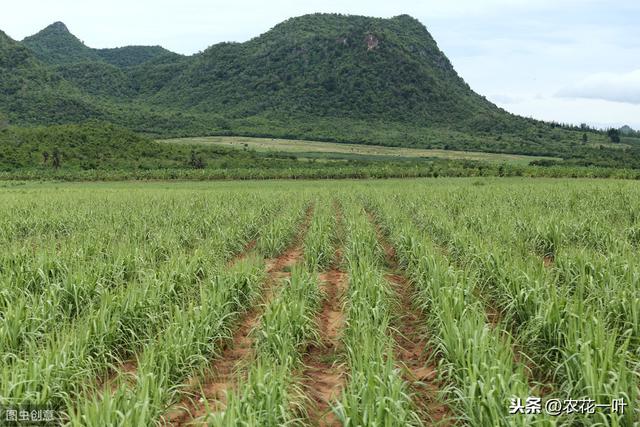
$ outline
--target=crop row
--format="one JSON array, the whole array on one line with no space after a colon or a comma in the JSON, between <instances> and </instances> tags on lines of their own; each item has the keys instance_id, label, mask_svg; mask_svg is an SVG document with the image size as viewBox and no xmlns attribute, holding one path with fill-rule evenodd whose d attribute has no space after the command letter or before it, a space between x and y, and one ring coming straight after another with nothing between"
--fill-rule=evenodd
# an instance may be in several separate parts
<instances>
[{"instance_id":1,"label":"crop row","mask_svg":"<svg viewBox=\"0 0 640 427\"><path fill-rule=\"evenodd\" d=\"M458 266L472 272L477 279L474 292L488 296L484 302L497 305L514 332L516 339L530 357L537 361L541 369L552 375L551 382L557 387L556 394L560 397L589 398L606 403L623 397L633 407L623 415L600 413L594 416L606 425L627 425L634 417L634 403L638 395L637 377L634 371L634 359L631 355L630 339L633 329L608 328L607 314L595 303L598 299L588 293L589 288L574 282L569 287L545 269L542 262L531 256L513 254L507 243L498 244L491 240L491 233L480 235L461 228L445 216L434 216L430 207L411 203L416 223L421 224L425 231L433 230L448 257ZM623 319L620 325L630 325L631 319ZM592 285L591 290L601 296L602 292ZM626 311L618 311L617 316L624 315ZM635 303L627 300L619 305ZM574 422L591 422L591 420L578 420ZM621 289L628 289L628 285L621 285Z\"/></svg>"},{"instance_id":2,"label":"crop row","mask_svg":"<svg viewBox=\"0 0 640 427\"><path fill-rule=\"evenodd\" d=\"M344 333L344 341L349 369L348 383L335 410L341 422L347 426L370 425L386 425L395 426L420 425L420 419L415 410L407 385L403 380L394 357L394 341L390 334L390 327L393 314L394 296L389 284L385 279L382 264L383 252L374 229L361 204L352 201L345 204L345 223L347 232L345 253L349 278L347 301L346 326Z\"/></svg>"}]
</instances>

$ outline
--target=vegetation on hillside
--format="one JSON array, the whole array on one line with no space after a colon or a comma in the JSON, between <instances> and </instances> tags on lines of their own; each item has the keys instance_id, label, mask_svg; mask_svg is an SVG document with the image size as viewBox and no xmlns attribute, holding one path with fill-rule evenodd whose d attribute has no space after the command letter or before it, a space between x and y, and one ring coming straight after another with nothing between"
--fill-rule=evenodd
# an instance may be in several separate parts
<instances>
[{"instance_id":1,"label":"vegetation on hillside","mask_svg":"<svg viewBox=\"0 0 640 427\"><path fill-rule=\"evenodd\" d=\"M126 47L114 48L98 49L97 54L108 63L122 68L136 66L161 57L173 59L179 58L180 55L167 50L160 46L124 46Z\"/></svg>"},{"instance_id":2,"label":"vegetation on hillside","mask_svg":"<svg viewBox=\"0 0 640 427\"><path fill-rule=\"evenodd\" d=\"M70 33L64 24L58 22L19 43L0 32L0 110L14 126L78 124L93 120L112 123L140 134L165 137L233 135L303 139L348 143L561 157L566 165L636 168L640 167L640 139L629 133L615 139L587 127L572 127L526 119L505 112L471 90L454 69L422 23L406 15L385 19L329 14L313 14L287 20L266 33L245 43L221 43L190 57L174 54L160 47L131 46L113 49L91 49ZM81 164L104 164L93 159ZM544 161L537 166L551 166L555 163Z\"/></svg>"},{"instance_id":3,"label":"vegetation on hillside","mask_svg":"<svg viewBox=\"0 0 640 427\"><path fill-rule=\"evenodd\" d=\"M44 171L51 169L62 169L71 172L81 170L140 170L173 168L184 169L220 168L256 165L256 167L268 167L277 156L259 156L252 152L242 152L221 147L200 147L195 149L191 147L165 144L152 141L127 129L104 123L95 122L84 125L64 125L29 128L10 127L0 132L0 170L9 171L32 169ZM292 161L290 157L283 157L288 162Z\"/></svg>"},{"instance_id":4,"label":"vegetation on hillside","mask_svg":"<svg viewBox=\"0 0 640 427\"><path fill-rule=\"evenodd\" d=\"M127 129L106 123L91 122L84 125L60 125L44 127L24 128L10 126L0 130L0 179L114 180L137 179L187 179L196 180L219 179L266 179L283 178L306 179L472 176L547 176L640 178L640 172L629 169L616 169L591 166L586 167L570 162L527 165L461 159L368 157L319 155L315 153L257 152L248 148L241 150L213 145L170 144L152 141Z\"/></svg>"},{"instance_id":5,"label":"vegetation on hillside","mask_svg":"<svg viewBox=\"0 0 640 427\"><path fill-rule=\"evenodd\" d=\"M23 40L22 44L30 49L39 60L48 64L55 64L70 63L84 61L96 61L100 59L93 49L88 47L68 30L64 23L60 22L55 22L34 35L28 37Z\"/></svg>"},{"instance_id":6,"label":"vegetation on hillside","mask_svg":"<svg viewBox=\"0 0 640 427\"><path fill-rule=\"evenodd\" d=\"M40 61L49 64L57 65L81 62L105 62L120 67L127 67L141 64L152 59L163 56L177 57L180 56L159 46L128 46L119 48L97 49L90 48L70 32L63 22L55 22L36 34L24 39L21 43L29 48Z\"/></svg>"}]
</instances>

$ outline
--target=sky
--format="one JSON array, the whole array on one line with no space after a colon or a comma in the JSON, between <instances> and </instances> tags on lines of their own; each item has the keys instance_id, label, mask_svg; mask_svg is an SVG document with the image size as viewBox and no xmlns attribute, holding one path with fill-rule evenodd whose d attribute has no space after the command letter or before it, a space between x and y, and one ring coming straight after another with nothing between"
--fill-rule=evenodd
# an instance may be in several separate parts
<instances>
[{"instance_id":1,"label":"sky","mask_svg":"<svg viewBox=\"0 0 640 427\"><path fill-rule=\"evenodd\" d=\"M314 1L286 0L267 1L253 0L218 1L212 0L112 0L108 2L89 0L23 0L4 3L0 17L0 29L18 41L56 21L63 21L72 33L93 48L115 47L134 44L159 45L179 53L194 54L222 41L245 41L261 34L287 18L313 12L330 12L385 17L408 14L418 19L426 26L459 73L474 90L508 111L529 117L573 124L585 123L602 128L627 124L640 130L640 27L637 22L640 15L640 2L633 0L426 0L419 1L337 0Z\"/></svg>"}]
</instances>

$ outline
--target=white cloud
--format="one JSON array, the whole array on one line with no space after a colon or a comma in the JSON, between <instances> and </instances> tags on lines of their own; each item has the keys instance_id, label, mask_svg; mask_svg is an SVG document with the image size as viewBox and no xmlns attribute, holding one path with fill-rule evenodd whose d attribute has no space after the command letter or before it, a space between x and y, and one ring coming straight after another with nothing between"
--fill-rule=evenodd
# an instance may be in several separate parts
<instances>
[{"instance_id":1,"label":"white cloud","mask_svg":"<svg viewBox=\"0 0 640 427\"><path fill-rule=\"evenodd\" d=\"M598 128L619 127L623 125L629 125L635 129L640 129L640 105L635 104L615 102L598 99L578 99L538 96L523 97L518 103L507 103L496 101L497 105L513 113L542 120L576 124L585 123Z\"/></svg>"},{"instance_id":2,"label":"white cloud","mask_svg":"<svg viewBox=\"0 0 640 427\"><path fill-rule=\"evenodd\" d=\"M504 105L516 104L524 101L526 99L521 96L516 96L508 94L492 94L487 96L489 100L497 104L506 104Z\"/></svg>"},{"instance_id":3,"label":"white cloud","mask_svg":"<svg viewBox=\"0 0 640 427\"><path fill-rule=\"evenodd\" d=\"M635 104L640 104L640 69L625 73L599 73L591 75L576 83L562 89L556 94L561 97L574 98L598 99Z\"/></svg>"}]
</instances>

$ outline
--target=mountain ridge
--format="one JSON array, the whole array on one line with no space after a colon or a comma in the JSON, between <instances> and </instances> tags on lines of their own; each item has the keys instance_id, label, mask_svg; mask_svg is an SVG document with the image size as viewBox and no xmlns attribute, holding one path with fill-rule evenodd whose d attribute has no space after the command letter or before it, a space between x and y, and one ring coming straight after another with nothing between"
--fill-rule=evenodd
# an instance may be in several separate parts
<instances>
[{"instance_id":1,"label":"mountain ridge","mask_svg":"<svg viewBox=\"0 0 640 427\"><path fill-rule=\"evenodd\" d=\"M50 65L62 65L80 62L103 61L121 67L125 67L140 64L163 55L180 56L179 54L170 51L158 45L154 46L148 46L130 45L121 47L97 49L86 46L80 39L70 32L67 26L62 21L56 21L33 35L24 38L21 43L30 49L39 60Z\"/></svg>"},{"instance_id":2,"label":"mountain ridge","mask_svg":"<svg viewBox=\"0 0 640 427\"><path fill-rule=\"evenodd\" d=\"M21 43L30 49L39 60L45 63L58 65L64 63L95 60L99 60L98 56L95 52L69 31L66 25L60 21L56 21L33 35L24 38Z\"/></svg>"},{"instance_id":3,"label":"mountain ridge","mask_svg":"<svg viewBox=\"0 0 640 427\"><path fill-rule=\"evenodd\" d=\"M277 102L277 110L294 110L298 113L331 116L330 110L336 110L339 115L349 115L360 119L392 112L395 120L401 120L417 111L439 122L438 111L443 103L460 121L468 114L456 110L456 104L466 104L477 113L496 112L497 107L471 91L469 87L457 74L426 29L419 21L403 16L388 19L359 17L330 14L316 14L293 18L275 26L272 30L244 43L224 43L213 45L198 55L194 55L185 71L167 83L153 100L161 104L184 97L184 105L199 108L235 108L238 115L242 116L265 110L260 106ZM305 102L296 105L296 101L306 90L314 103ZM410 22L412 34L406 34L406 22ZM363 90L370 92L364 98L357 93ZM247 98L252 98L247 107L242 105ZM413 79L410 85L406 85L407 79Z\"/></svg>"},{"instance_id":4,"label":"mountain ridge","mask_svg":"<svg viewBox=\"0 0 640 427\"><path fill-rule=\"evenodd\" d=\"M556 124L519 117L503 110L472 90L458 74L427 29L420 21L407 15L385 18L332 14L309 14L285 20L266 32L242 43L219 42L197 54L186 56L173 53L159 46L128 46L110 49L93 49L86 46L59 21L11 47L24 65L0 51L0 63L15 74L12 96L0 101L0 107L13 123L28 125L76 123L86 119L105 120L139 132L167 137L224 134L310 139L331 141L568 157L589 147L581 146L583 129L564 129ZM590 142L606 142L600 133L594 132ZM35 79L41 83L37 90L32 87Z\"/></svg>"}]
</instances>

